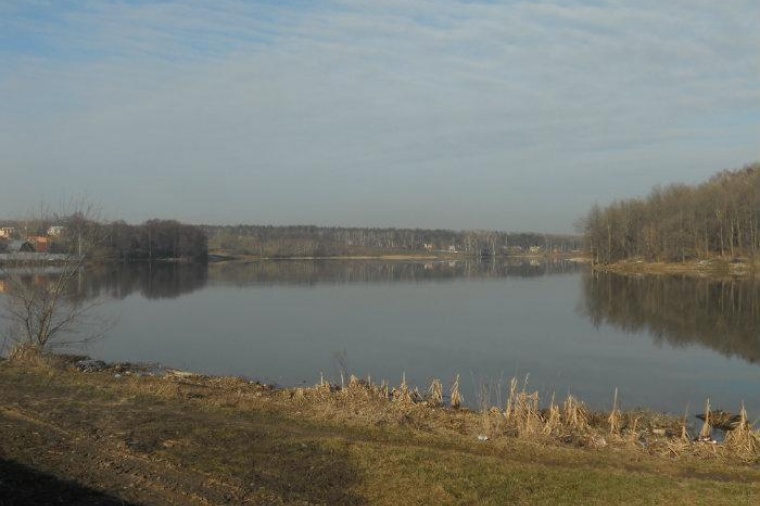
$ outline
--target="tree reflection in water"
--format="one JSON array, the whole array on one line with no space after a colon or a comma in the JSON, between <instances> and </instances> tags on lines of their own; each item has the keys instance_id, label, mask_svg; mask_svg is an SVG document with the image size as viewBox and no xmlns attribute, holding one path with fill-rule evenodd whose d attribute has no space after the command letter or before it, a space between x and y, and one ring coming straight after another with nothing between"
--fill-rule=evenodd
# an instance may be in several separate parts
<instances>
[{"instance_id":1,"label":"tree reflection in water","mask_svg":"<svg viewBox=\"0 0 760 506\"><path fill-rule=\"evenodd\" d=\"M689 276L627 276L603 273L589 273L583 277L583 301L581 311L594 325L609 324L629 332L649 332L658 344L667 343L676 347L683 347L697 344L716 351L727 357L739 357L751 363L760 362L760 282L752 279L708 279Z\"/></svg>"}]
</instances>

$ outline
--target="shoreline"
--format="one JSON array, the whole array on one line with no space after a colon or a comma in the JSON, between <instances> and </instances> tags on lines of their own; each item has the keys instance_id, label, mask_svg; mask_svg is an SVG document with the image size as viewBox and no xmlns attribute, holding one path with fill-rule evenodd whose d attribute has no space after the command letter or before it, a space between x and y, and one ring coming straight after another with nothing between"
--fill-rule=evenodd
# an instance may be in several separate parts
<instances>
[{"instance_id":1,"label":"shoreline","mask_svg":"<svg viewBox=\"0 0 760 506\"><path fill-rule=\"evenodd\" d=\"M109 362L84 355L48 354L42 357L31 359L31 363L79 374L113 375L114 379L131 378L151 378L155 379L219 383L230 382L242 382L263 390L273 395L292 399L322 393L340 396L355 389L371 391L379 401L392 403L399 402L406 405L479 416L484 414L509 416L509 410L520 404L530 403L535 415L546 423L553 407L559 408L561 402L556 402L553 395L547 406L546 399L541 399L538 392L528 389L527 376L522 380L512 377L507 393L506 407L494 405L488 400L465 404L457 385L446 393L440 380L435 379L430 387L410 385L404 381L396 387L384 379L379 385L368 379L362 379L352 374L347 378L342 379L342 385L323 380L311 386L286 386L262 382L250 376L234 376L203 373L178 369L158 363L146 362ZM700 425L704 426L699 415L678 416L669 412L656 410L643 406L627 410L620 410L618 406L618 390L614 390L613 410L591 410L582 399L568 393L568 397L589 420L579 428L592 428L609 424L609 416L636 418L646 426L642 428L653 436L665 436L672 439L678 434L696 434ZM714 422L711 429L726 433L732 429L721 426L721 422ZM14 361L0 356L0 366L4 363L27 363L29 359ZM734 413L717 410L730 416ZM697 441L698 437L690 437L693 443ZM757 456L760 460L760 447ZM460 380L457 374L456 383Z\"/></svg>"},{"instance_id":2,"label":"shoreline","mask_svg":"<svg viewBox=\"0 0 760 506\"><path fill-rule=\"evenodd\" d=\"M575 504L654 503L679 501L688 503L737 504L760 496L760 452L754 431L747 438L750 450L743 450L736 440L719 443L685 440L676 420L642 412L591 413L577 399L539 409L537 396L513 383L508 404L497 409L452 409L450 395L442 406L440 390L432 388L422 394L408 386L374 385L352 377L344 388L324 383L312 387L280 389L237 378L208 376L176 371L152 375L131 364L98 364L95 368L77 370L82 357L57 358L46 362L0 361L0 405L0 470L4 470L0 496L18 503L84 502L82 498L107 496L113 501L96 504L405 504ZM39 486L41 472L46 478L46 486Z\"/></svg>"},{"instance_id":3,"label":"shoreline","mask_svg":"<svg viewBox=\"0 0 760 506\"><path fill-rule=\"evenodd\" d=\"M760 271L757 264L747 259L732 260L719 258L715 259L683 262L654 262L638 259L621 261L609 264L596 264L591 266L594 271L627 275L687 275L716 278L755 277L760 276Z\"/></svg>"}]
</instances>

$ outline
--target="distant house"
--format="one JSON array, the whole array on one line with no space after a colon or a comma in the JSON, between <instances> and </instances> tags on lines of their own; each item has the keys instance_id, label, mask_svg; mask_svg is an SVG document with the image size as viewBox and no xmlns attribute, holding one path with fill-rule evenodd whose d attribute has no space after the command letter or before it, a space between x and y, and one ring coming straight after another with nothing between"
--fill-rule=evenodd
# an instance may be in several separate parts
<instances>
[{"instance_id":1,"label":"distant house","mask_svg":"<svg viewBox=\"0 0 760 506\"><path fill-rule=\"evenodd\" d=\"M15 228L13 227L0 227L0 238L11 238L15 232Z\"/></svg>"},{"instance_id":2,"label":"distant house","mask_svg":"<svg viewBox=\"0 0 760 506\"><path fill-rule=\"evenodd\" d=\"M22 251L29 251L41 253L47 253L49 249L50 242L47 236L31 236L27 238L26 244L31 246L31 249L21 250Z\"/></svg>"},{"instance_id":3,"label":"distant house","mask_svg":"<svg viewBox=\"0 0 760 506\"><path fill-rule=\"evenodd\" d=\"M52 226L50 226L47 231L47 235L49 236L56 237L62 236L64 234L65 228L64 226L56 225Z\"/></svg>"}]
</instances>

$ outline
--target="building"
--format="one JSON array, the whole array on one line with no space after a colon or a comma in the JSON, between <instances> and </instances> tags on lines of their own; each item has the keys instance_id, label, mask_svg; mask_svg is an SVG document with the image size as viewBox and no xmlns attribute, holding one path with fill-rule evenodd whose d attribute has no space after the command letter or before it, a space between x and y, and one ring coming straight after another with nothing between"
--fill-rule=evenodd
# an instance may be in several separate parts
<instances>
[{"instance_id":1,"label":"building","mask_svg":"<svg viewBox=\"0 0 760 506\"><path fill-rule=\"evenodd\" d=\"M47 253L49 249L50 242L47 236L31 236L27 238L26 244L33 246L33 251L39 253Z\"/></svg>"},{"instance_id":2,"label":"building","mask_svg":"<svg viewBox=\"0 0 760 506\"><path fill-rule=\"evenodd\" d=\"M65 227L58 225L53 225L55 226L50 226L47 231L47 235L50 236L54 237L58 237L63 235L65 230Z\"/></svg>"},{"instance_id":3,"label":"building","mask_svg":"<svg viewBox=\"0 0 760 506\"><path fill-rule=\"evenodd\" d=\"M0 227L0 238L10 238L14 235L15 231L15 227Z\"/></svg>"}]
</instances>

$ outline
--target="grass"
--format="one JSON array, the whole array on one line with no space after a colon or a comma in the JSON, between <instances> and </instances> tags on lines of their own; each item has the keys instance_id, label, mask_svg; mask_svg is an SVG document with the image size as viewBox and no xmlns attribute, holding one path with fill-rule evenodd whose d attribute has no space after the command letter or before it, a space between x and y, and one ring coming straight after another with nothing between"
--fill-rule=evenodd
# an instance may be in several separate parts
<instances>
[{"instance_id":1,"label":"grass","mask_svg":"<svg viewBox=\"0 0 760 506\"><path fill-rule=\"evenodd\" d=\"M681 440L682 421L644 413L621 412L614 401L611 413L593 413L572 396L560 404L551 399L545 409L525 381L512 380L505 406L483 406L477 412L443 406L443 386L439 380L423 397L403 381L397 388L352 377L343 390L324 382L312 388L278 390L238 379L191 376L158 377L71 372L62 366L26 365L4 362L0 364L0 457L128 501L146 504L660 504L670 501L693 504L755 504L760 498L757 436L745 418L722 446L698 444ZM675 435L658 437L652 430L665 426ZM485 424L487 419L488 440L480 440ZM0 494L9 490L0 480Z\"/></svg>"}]
</instances>

